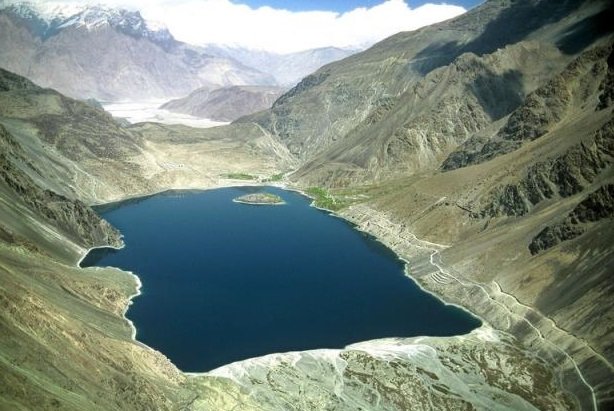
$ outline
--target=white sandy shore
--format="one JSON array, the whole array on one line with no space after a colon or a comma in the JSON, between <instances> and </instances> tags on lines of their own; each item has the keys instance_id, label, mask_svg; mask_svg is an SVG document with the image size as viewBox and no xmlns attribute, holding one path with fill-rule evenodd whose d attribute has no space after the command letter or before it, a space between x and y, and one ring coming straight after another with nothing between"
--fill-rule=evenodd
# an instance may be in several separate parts
<instances>
[{"instance_id":1,"label":"white sandy shore","mask_svg":"<svg viewBox=\"0 0 614 411\"><path fill-rule=\"evenodd\" d=\"M268 203L260 202L254 202L246 201L235 199L233 199L232 202L241 204L259 206L277 206L284 205L287 203L283 202Z\"/></svg>"},{"instance_id":2,"label":"white sandy shore","mask_svg":"<svg viewBox=\"0 0 614 411\"><path fill-rule=\"evenodd\" d=\"M197 128L210 128L230 124L227 122L221 122L189 115L171 112L167 110L158 108L167 101L165 100L149 100L145 101L130 101L103 103L103 108L112 115L117 118L122 118L133 124L144 122L155 122L165 124L184 125Z\"/></svg>"}]
</instances>

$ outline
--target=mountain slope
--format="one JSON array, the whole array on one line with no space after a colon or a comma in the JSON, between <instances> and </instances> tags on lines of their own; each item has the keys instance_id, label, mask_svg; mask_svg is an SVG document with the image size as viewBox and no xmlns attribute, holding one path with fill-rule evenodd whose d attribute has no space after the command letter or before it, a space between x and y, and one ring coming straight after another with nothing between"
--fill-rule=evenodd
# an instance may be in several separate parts
<instances>
[{"instance_id":1,"label":"mountain slope","mask_svg":"<svg viewBox=\"0 0 614 411\"><path fill-rule=\"evenodd\" d=\"M233 121L240 117L270 108L274 101L282 94L284 90L278 87L250 86L233 86L212 90L204 88L196 90L185 97L180 99L172 100L162 105L160 108L171 111L219 121Z\"/></svg>"},{"instance_id":2,"label":"mountain slope","mask_svg":"<svg viewBox=\"0 0 614 411\"><path fill-rule=\"evenodd\" d=\"M244 121L255 121L271 132L280 136L298 157L309 160L309 167L327 167L329 163L343 164L348 174L357 173L356 180L379 175L437 167L452 149L479 130L511 113L538 84L554 71L561 70L574 56L565 52L569 47L563 45L579 42L567 32L582 33L575 28L577 24L591 25L595 17L603 14L604 2L568 1L555 5L550 2L520 2L492 1L454 20L409 33L401 33L381 42L370 49L328 66L306 78L278 101L270 112ZM503 33L494 29L499 26L507 27Z\"/></svg>"},{"instance_id":3,"label":"mountain slope","mask_svg":"<svg viewBox=\"0 0 614 411\"><path fill-rule=\"evenodd\" d=\"M0 10L0 60L4 68L25 76L46 87L52 87L73 97L107 100L174 97L187 94L193 90L203 86L224 86L238 84L268 85L275 83L272 77L231 59L212 56L198 48L176 41L166 29L153 26L144 20L139 13L99 6L84 7L72 10L67 14L55 14L45 15L38 7L25 4L6 6Z\"/></svg>"},{"instance_id":4,"label":"mountain slope","mask_svg":"<svg viewBox=\"0 0 614 411\"><path fill-rule=\"evenodd\" d=\"M514 340L485 326L466 337L381 341L377 345L334 350L274 355L273 363L266 357L232 365L229 369L198 376L183 374L159 353L134 341L131 327L123 317L130 296L137 292L134 276L112 268L77 269L74 265L90 246L121 244L117 233L81 202L99 202L172 188L185 188L224 184L223 174L248 171L267 178L280 171L276 166L293 160L281 144L256 126L241 124L203 130L147 124L122 128L105 112L41 87L11 73L0 71L0 217L0 319L4 327L0 339L0 407L12 409L52 408L73 409L277 409L292 401L307 410L320 403L334 404L337 409L354 409L357 403L370 408L401 409L413 404L436 404L452 408L501 404L530 409L539 404L563 408L575 404L574 396L563 392L556 372L515 346ZM536 372L543 376L539 387L528 386L523 382ZM348 382L343 393L330 384L338 379ZM472 356L488 356L493 362L476 363ZM381 387L381 378L400 382L393 386ZM257 385L256 397L244 390L251 385ZM501 372L499 362L515 364ZM297 388L309 381L309 392ZM286 383L282 389L275 381L281 377ZM431 353L416 357L405 353Z\"/></svg>"},{"instance_id":5,"label":"mountain slope","mask_svg":"<svg viewBox=\"0 0 614 411\"><path fill-rule=\"evenodd\" d=\"M44 89L14 74L0 69L0 124L20 143L25 157L38 166L34 169L24 166L23 171L35 182L65 196L78 198L90 204L110 201L149 192L162 190L174 185L181 185L181 180L194 185L193 179L199 179L198 185L214 184L224 172L240 172L251 167L253 174L269 175L278 172L277 158L287 158L286 150L280 143L254 125L237 126L233 132L222 132L218 129L193 129L183 126L167 126L147 123L126 127L116 122L110 114L101 109L66 97L51 89ZM216 152L226 152L234 161L226 165Z\"/></svg>"},{"instance_id":6,"label":"mountain slope","mask_svg":"<svg viewBox=\"0 0 614 411\"><path fill-rule=\"evenodd\" d=\"M333 47L326 47L285 54L281 54L263 51L212 45L206 45L205 49L207 53L218 56L232 58L248 66L267 73L271 74L279 85L291 87L295 85L304 77L310 74L325 65L334 61L338 61L359 51L354 49L344 49Z\"/></svg>"},{"instance_id":7,"label":"mountain slope","mask_svg":"<svg viewBox=\"0 0 614 411\"><path fill-rule=\"evenodd\" d=\"M614 387L611 383L614 359L611 296L614 286L610 274L614 258L611 235L612 133L612 49L611 6L607 1L535 1L527 2L491 1L455 19L410 33L400 33L359 54L320 69L277 100L271 110L238 120L257 123L284 142L302 164L291 177L300 186L324 186L330 189L326 203L341 209L339 213L381 239L409 262L410 272L426 287L453 302L467 307L498 328L510 332L526 345L554 351L565 361L559 366L571 374L577 366L601 403L608 404L614 399ZM568 382L584 393L588 408L593 396L582 381ZM428 241L435 254L427 254L416 238ZM543 347L535 342L546 335Z\"/></svg>"},{"instance_id":8,"label":"mountain slope","mask_svg":"<svg viewBox=\"0 0 614 411\"><path fill-rule=\"evenodd\" d=\"M147 124L124 128L104 111L38 86L22 77L0 69L0 299L2 332L0 336L0 409L13 409L124 410L172 409L189 407L199 393L185 387L187 378L161 354L133 340L133 328L123 316L130 300L138 291L138 282L131 274L112 268L81 269L75 266L91 246L122 246L120 233L99 217L87 204L105 202L177 188L216 186L228 174L248 171L257 175L268 176L278 173L277 162L284 148L253 126L238 126L234 134L217 130Z\"/></svg>"}]
</instances>

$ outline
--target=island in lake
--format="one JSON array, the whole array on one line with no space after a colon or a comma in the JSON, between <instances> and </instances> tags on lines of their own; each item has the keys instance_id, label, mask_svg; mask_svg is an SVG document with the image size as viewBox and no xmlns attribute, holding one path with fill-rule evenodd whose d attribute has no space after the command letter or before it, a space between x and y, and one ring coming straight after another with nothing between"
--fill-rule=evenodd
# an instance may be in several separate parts
<instances>
[{"instance_id":1,"label":"island in lake","mask_svg":"<svg viewBox=\"0 0 614 411\"><path fill-rule=\"evenodd\" d=\"M251 194L247 194L236 198L232 201L239 203L255 205L280 205L285 204L283 199L277 195L269 193L253 193Z\"/></svg>"}]
</instances>

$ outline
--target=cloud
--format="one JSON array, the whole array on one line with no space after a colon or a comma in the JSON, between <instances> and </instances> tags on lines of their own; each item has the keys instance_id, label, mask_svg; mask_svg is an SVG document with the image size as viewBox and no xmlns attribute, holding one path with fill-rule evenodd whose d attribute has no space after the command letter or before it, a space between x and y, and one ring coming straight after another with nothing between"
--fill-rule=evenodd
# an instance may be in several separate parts
<instances>
[{"instance_id":1,"label":"cloud","mask_svg":"<svg viewBox=\"0 0 614 411\"><path fill-rule=\"evenodd\" d=\"M401 31L412 30L462 14L466 10L460 6L428 4L412 9L402 0L388 0L369 8L362 7L343 13L327 11L313 11L295 12L267 7L254 8L227 0L102 0L108 4L138 9L146 19L163 22L177 39L194 44L204 44L211 43L240 46L284 53L326 46L346 47L368 45Z\"/></svg>"}]
</instances>

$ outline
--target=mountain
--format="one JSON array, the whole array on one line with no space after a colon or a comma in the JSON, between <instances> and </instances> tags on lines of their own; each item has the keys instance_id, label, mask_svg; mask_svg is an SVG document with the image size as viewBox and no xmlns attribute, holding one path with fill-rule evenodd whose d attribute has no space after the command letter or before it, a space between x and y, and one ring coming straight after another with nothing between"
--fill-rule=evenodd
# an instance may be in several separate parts
<instances>
[{"instance_id":1,"label":"mountain","mask_svg":"<svg viewBox=\"0 0 614 411\"><path fill-rule=\"evenodd\" d=\"M284 89L278 87L256 86L231 86L212 90L201 88L180 99L172 100L164 104L160 108L171 111L219 121L233 121L240 117L270 108L274 101L283 93Z\"/></svg>"},{"instance_id":2,"label":"mountain","mask_svg":"<svg viewBox=\"0 0 614 411\"><path fill-rule=\"evenodd\" d=\"M330 47L289 54L278 54L261 51L212 45L200 48L177 41L165 27L145 20L139 12L97 5L58 5L54 3L20 3L0 2L0 67L25 76L45 87L51 87L75 98L93 98L105 101L128 99L174 98L187 95L199 88L212 89L237 85L272 86L276 84L292 86L303 77L329 62L348 56L356 51ZM225 118L235 117L231 112Z\"/></svg>"},{"instance_id":3,"label":"mountain","mask_svg":"<svg viewBox=\"0 0 614 411\"><path fill-rule=\"evenodd\" d=\"M241 118L228 126L202 130L148 123L122 127L102 110L39 87L23 77L0 70L0 324L0 408L129 409L383 409L611 409L614 402L613 340L614 192L614 42L611 1L491 0L453 20L391 37L362 52L321 68L278 99L270 109ZM133 341L133 330L122 315L139 285L131 274L110 268L79 269L74 266L89 246L121 245L120 235L96 216L88 206L179 188L216 187L238 183L228 178L231 173L248 173L265 181L284 173L287 186L313 193L316 204L330 209L394 251L406 264L406 273L424 289L481 317L483 326L466 335L450 337L390 338L356 344L345 348L274 354L230 364L200 376L182 373L161 354Z\"/></svg>"},{"instance_id":4,"label":"mountain","mask_svg":"<svg viewBox=\"0 0 614 411\"><path fill-rule=\"evenodd\" d=\"M22 3L17 5L4 5L0 11L0 60L3 68L25 76L46 87L52 87L68 95L79 98L95 98L101 100L160 98L182 96L202 86L217 87L239 84L270 85L276 81L270 76L231 59L209 55L204 50L175 40L167 29L144 20L138 11L131 11L100 6L85 6L60 9L47 6L43 3Z\"/></svg>"},{"instance_id":5,"label":"mountain","mask_svg":"<svg viewBox=\"0 0 614 411\"><path fill-rule=\"evenodd\" d=\"M502 404L521 409L540 407L569 408L576 398L562 390L557 373L552 372L550 365L519 348L511 336L484 326L466 336L382 340L355 345L343 350L318 350L267 356L228 365L208 374L190 375L181 372L160 353L134 341L134 330L122 314L140 286L133 275L113 268L77 268L75 264L91 246L122 246L121 235L84 204L107 202L174 188L191 188L229 184L226 175L246 171L269 178L294 162L286 148L256 125L238 124L210 129L194 129L149 123L123 127L100 109L40 87L21 77L0 69L0 289L0 319L4 327L0 337L1 409L137 410L158 409L222 410L231 409L283 409L289 403L298 403L297 409L313 409L315 404L331 404L337 409L374 408L393 410L415 407L451 408L465 406L494 408ZM537 375L541 383L526 385Z\"/></svg>"},{"instance_id":6,"label":"mountain","mask_svg":"<svg viewBox=\"0 0 614 411\"><path fill-rule=\"evenodd\" d=\"M294 86L304 77L331 62L340 60L353 54L359 51L358 49L348 49L333 47L326 47L285 54L234 47L215 45L206 45L205 50L210 54L234 59L248 66L270 74L274 77L279 85L286 86Z\"/></svg>"},{"instance_id":7,"label":"mountain","mask_svg":"<svg viewBox=\"0 0 614 411\"><path fill-rule=\"evenodd\" d=\"M470 11L460 19L414 32L401 33L381 42L365 52L354 55L337 64L332 64L307 77L278 101L270 112L254 119L269 130L275 129L299 157L313 159L315 153L325 150L331 155L322 161L346 162L351 166L360 158L360 166L368 171L370 165L379 171L404 172L411 166L436 168L446 154L473 133L511 113L536 86L540 78L546 78L569 62L571 53L565 51L581 40L574 37L586 35L587 27L595 26L591 16L581 15L578 29L567 15L582 2L566 2L558 10L547 2L530 2L523 6L513 2L489 2L484 6ZM528 26L519 24L519 20L535 12L553 14L549 17L532 15ZM433 149L443 153L438 156L431 156ZM499 34L499 23L507 28ZM503 24L503 18L510 18L510 24ZM338 146L337 153L333 153L333 146Z\"/></svg>"},{"instance_id":8,"label":"mountain","mask_svg":"<svg viewBox=\"0 0 614 411\"><path fill-rule=\"evenodd\" d=\"M187 408L200 394L188 386L189 380L161 354L133 340L134 330L123 315L131 298L137 294L138 284L134 275L112 268L79 269L77 263L90 247L123 245L120 233L97 215L88 205L158 192L169 188L215 186L228 175L246 170L266 176L280 173L276 165L284 149L254 126L241 126L230 132L151 124L125 127L103 110L43 88L16 74L0 69L0 307L0 394L0 409L131 410Z\"/></svg>"},{"instance_id":9,"label":"mountain","mask_svg":"<svg viewBox=\"0 0 614 411\"><path fill-rule=\"evenodd\" d=\"M599 319L609 318L614 309L610 296L614 290L611 274L614 252L609 232L612 228L612 104L612 8L609 1L490 1L457 18L413 32L396 34L365 51L319 69L278 99L270 110L239 119L240 124L254 122L285 144L301 165L289 178L300 186L328 188L328 195L320 200L383 241L410 262L409 271L421 284L451 302L464 306L529 345L540 335L549 340L583 373L573 390L583 390L589 408L593 391L600 401L610 401L614 387L604 382L612 372L614 328Z\"/></svg>"},{"instance_id":10,"label":"mountain","mask_svg":"<svg viewBox=\"0 0 614 411\"><path fill-rule=\"evenodd\" d=\"M245 115L251 114L269 108L287 87L238 85L222 87L217 89L207 86L195 90L185 97L167 102L161 108L176 112L222 121L233 121ZM328 63L339 60L357 52L357 50L332 47L313 49L300 52L283 54L233 47L214 45L207 45L204 49L209 55L235 60L245 65L267 73L274 77L276 83L288 87L293 86L304 77Z\"/></svg>"}]
</instances>

